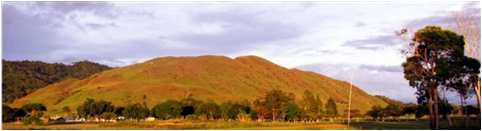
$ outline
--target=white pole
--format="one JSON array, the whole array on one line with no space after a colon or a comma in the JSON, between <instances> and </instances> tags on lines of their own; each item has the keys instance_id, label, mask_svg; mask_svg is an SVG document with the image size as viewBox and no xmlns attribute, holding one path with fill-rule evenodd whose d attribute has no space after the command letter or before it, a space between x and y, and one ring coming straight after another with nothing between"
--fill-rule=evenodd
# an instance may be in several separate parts
<instances>
[{"instance_id":1,"label":"white pole","mask_svg":"<svg viewBox=\"0 0 482 131\"><path fill-rule=\"evenodd\" d=\"M354 74L351 74L350 77L350 83L349 96L348 111L348 117L347 126L349 127L350 126L350 122L351 118L350 119L351 111L351 103L352 89L352 75Z\"/></svg>"}]
</instances>

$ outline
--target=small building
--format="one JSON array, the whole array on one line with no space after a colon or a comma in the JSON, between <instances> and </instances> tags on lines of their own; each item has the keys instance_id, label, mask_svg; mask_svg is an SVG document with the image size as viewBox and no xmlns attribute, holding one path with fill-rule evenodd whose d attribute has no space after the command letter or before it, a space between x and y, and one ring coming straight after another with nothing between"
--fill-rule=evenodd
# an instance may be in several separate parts
<instances>
[{"instance_id":1,"label":"small building","mask_svg":"<svg viewBox=\"0 0 482 131\"><path fill-rule=\"evenodd\" d=\"M155 118L153 117L149 117L145 118L145 121L155 121Z\"/></svg>"}]
</instances>

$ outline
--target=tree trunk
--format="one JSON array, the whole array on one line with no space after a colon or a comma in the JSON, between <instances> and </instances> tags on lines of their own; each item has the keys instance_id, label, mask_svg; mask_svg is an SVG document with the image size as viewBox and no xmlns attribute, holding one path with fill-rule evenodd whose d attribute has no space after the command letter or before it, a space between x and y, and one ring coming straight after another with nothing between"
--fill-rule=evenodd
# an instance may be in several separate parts
<instances>
[{"instance_id":1,"label":"tree trunk","mask_svg":"<svg viewBox=\"0 0 482 131\"><path fill-rule=\"evenodd\" d=\"M476 93L475 93L477 98L477 102L479 109L481 109L480 106L480 98L481 100L480 96L480 92L481 94L480 89L480 83L481 85L480 80L479 78L476 82L477 82L476 87L475 85L474 89Z\"/></svg>"},{"instance_id":2,"label":"tree trunk","mask_svg":"<svg viewBox=\"0 0 482 131\"><path fill-rule=\"evenodd\" d=\"M435 113L434 111L435 119L435 124L434 124L436 129L438 130L439 128L439 117L440 117L438 105L439 101L437 88L433 88L434 100L434 109Z\"/></svg>"},{"instance_id":3,"label":"tree trunk","mask_svg":"<svg viewBox=\"0 0 482 131\"><path fill-rule=\"evenodd\" d=\"M447 120L449 127L452 127L452 122L449 115L450 115L448 111L445 111L443 115L445 115L443 117ZM448 105L448 101L446 97L446 88L444 88L443 91L443 96L444 106L446 101ZM450 106L449 104L448 106Z\"/></svg>"},{"instance_id":4,"label":"tree trunk","mask_svg":"<svg viewBox=\"0 0 482 131\"><path fill-rule=\"evenodd\" d=\"M459 96L460 102L460 110L462 117L463 115L464 123L468 122L466 120L465 114L464 103L464 96L462 95ZM464 125L465 127L465 124Z\"/></svg>"},{"instance_id":5,"label":"tree trunk","mask_svg":"<svg viewBox=\"0 0 482 131\"><path fill-rule=\"evenodd\" d=\"M428 104L429 113L430 127L431 129L435 129L434 122L435 122L434 119L433 103L433 95L432 90L429 90L428 93L429 93Z\"/></svg>"},{"instance_id":6,"label":"tree trunk","mask_svg":"<svg viewBox=\"0 0 482 131\"><path fill-rule=\"evenodd\" d=\"M429 99L428 103L429 111L431 113L429 113L431 129L439 129L439 119L438 102L438 95L436 86L432 87L431 87L428 92L429 94Z\"/></svg>"}]
</instances>

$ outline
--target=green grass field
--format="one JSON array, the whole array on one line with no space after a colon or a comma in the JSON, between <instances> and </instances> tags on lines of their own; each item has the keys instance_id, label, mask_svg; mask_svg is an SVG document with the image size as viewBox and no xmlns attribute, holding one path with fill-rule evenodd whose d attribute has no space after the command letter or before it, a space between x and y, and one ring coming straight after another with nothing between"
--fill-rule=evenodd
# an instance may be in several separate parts
<instances>
[{"instance_id":1,"label":"green grass field","mask_svg":"<svg viewBox=\"0 0 482 131\"><path fill-rule=\"evenodd\" d=\"M334 122L325 122L311 123L295 122L297 123L289 122L249 122L227 121L200 121L178 120L167 120L165 121L137 122L127 122L105 123L89 123L67 124L56 124L37 126L27 126L17 123L5 123L2 125L2 129L113 129L111 130L120 129L238 129L242 130L247 129L282 129L280 130L289 129L295 130L312 129L330 129L341 130L346 129L357 130L361 129L368 130L378 130L382 129L389 130L399 129L412 130L416 129L423 130L429 130L428 121L424 120L414 121L386 122L367 121L365 122L352 122L348 127L346 123ZM461 119L453 119L454 126L450 127L446 127L449 125L445 121L441 120L441 129L471 129L476 130L480 129L480 120L470 120L468 127L462 127L464 126Z\"/></svg>"}]
</instances>

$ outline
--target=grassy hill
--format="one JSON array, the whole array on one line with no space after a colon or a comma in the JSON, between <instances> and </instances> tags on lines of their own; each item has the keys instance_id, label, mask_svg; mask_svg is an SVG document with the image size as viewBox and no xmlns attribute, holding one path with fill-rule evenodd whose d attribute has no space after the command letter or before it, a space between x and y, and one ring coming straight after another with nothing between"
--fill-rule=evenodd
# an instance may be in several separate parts
<instances>
[{"instance_id":1,"label":"grassy hill","mask_svg":"<svg viewBox=\"0 0 482 131\"><path fill-rule=\"evenodd\" d=\"M337 80L312 72L303 71L296 69L289 69L279 66L264 59L254 56L244 56L233 59L222 56L200 56L198 57L165 57L153 59L142 63L104 71L90 76L84 79L68 79L48 86L38 90L20 99L15 100L11 105L17 107L30 102L40 102L46 104L51 113L61 112L62 107L68 106L73 110L87 98L104 99L112 102L116 105L125 105L128 103L143 102L143 95L147 96L147 105L151 107L158 103L168 99L180 99L189 94L193 95L195 98L203 100L212 100L219 102L230 100L236 101L247 100L251 101L268 91L275 88L296 94L296 100L301 100L304 91L308 90L319 96L324 104L331 97L337 101L338 109L342 112L346 107L350 84L346 82ZM370 95L355 86L353 88L353 101L352 108L358 109L363 113L370 109L374 105L380 105L385 106L386 102L376 97Z\"/></svg>"}]
</instances>

